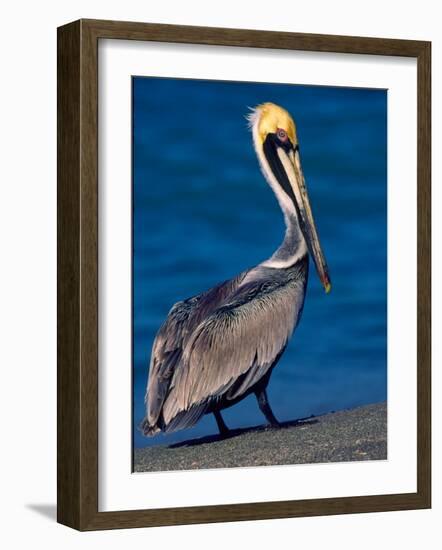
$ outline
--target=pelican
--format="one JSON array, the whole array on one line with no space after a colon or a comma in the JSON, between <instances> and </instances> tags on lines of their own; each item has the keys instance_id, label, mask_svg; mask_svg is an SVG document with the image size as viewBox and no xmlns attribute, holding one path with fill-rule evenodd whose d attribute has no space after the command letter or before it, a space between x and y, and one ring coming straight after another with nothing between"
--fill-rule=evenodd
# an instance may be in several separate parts
<instances>
[{"instance_id":1,"label":"pelican","mask_svg":"<svg viewBox=\"0 0 442 550\"><path fill-rule=\"evenodd\" d=\"M270 258L209 290L174 304L153 342L145 400L146 415L140 426L144 435L152 436L160 432L171 432L194 426L204 414L213 413L221 436L229 431L221 415L222 410L235 404L250 394L255 394L259 407L271 427L280 426L270 406L266 390L271 375L301 317L306 292L310 255L313 260L319 277L327 294L331 287L327 265L320 244L311 209L301 166L296 127L291 115L283 108L273 103L264 103L254 108L248 118L253 138L253 144L263 175L275 194L283 213L286 226L283 242Z\"/></svg>"}]
</instances>

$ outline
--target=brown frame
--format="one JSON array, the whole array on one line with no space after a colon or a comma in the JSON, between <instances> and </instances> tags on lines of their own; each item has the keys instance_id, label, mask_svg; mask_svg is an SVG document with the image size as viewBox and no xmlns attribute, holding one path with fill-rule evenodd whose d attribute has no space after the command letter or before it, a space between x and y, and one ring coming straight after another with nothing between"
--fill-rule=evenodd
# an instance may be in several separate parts
<instances>
[{"instance_id":1,"label":"brown frame","mask_svg":"<svg viewBox=\"0 0 442 550\"><path fill-rule=\"evenodd\" d=\"M58 28L58 386L58 508L58 522L80 530L90 530L337 514L429 508L431 504L431 382L430 377L431 315L430 243L431 163L431 42L278 32L92 20L80 20ZM98 40L102 38L296 50L415 57L418 69L418 250L418 326L417 443L417 493L208 506L104 512L98 512L98 247L98 176L97 172L98 138L97 114L98 106Z\"/></svg>"}]
</instances>

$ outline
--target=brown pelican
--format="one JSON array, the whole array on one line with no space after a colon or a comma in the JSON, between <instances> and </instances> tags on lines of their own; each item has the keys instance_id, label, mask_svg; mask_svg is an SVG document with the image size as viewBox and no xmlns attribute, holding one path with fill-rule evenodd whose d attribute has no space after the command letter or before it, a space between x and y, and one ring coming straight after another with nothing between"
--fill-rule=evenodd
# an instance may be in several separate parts
<instances>
[{"instance_id":1,"label":"brown pelican","mask_svg":"<svg viewBox=\"0 0 442 550\"><path fill-rule=\"evenodd\" d=\"M193 426L204 414L213 413L221 434L228 432L220 411L235 404L251 393L255 394L260 408L271 426L279 425L269 405L266 390L270 376L300 319L305 299L310 253L326 292L330 291L330 278L315 226L302 170L295 124L289 113L281 107L272 103L265 103L256 107L248 117L253 136L253 143L263 175L274 192L284 215L286 230L283 242L270 258L205 292L177 303L171 309L154 340L145 400L147 413L140 427L145 435L153 435L159 432L170 432Z\"/></svg>"}]
</instances>

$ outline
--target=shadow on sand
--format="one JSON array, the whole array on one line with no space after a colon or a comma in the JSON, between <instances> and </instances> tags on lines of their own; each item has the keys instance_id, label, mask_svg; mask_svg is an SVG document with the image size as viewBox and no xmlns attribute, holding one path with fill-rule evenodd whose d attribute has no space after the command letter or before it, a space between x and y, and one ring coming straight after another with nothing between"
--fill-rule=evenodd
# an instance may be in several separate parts
<instances>
[{"instance_id":1,"label":"shadow on sand","mask_svg":"<svg viewBox=\"0 0 442 550\"><path fill-rule=\"evenodd\" d=\"M282 422L281 422L279 427L275 428L265 425L254 426L249 428L231 429L227 434L223 435L219 434L201 437L184 441L169 445L167 448L173 449L175 448L196 446L208 443L230 439L250 432L258 432L272 430L276 430L303 426L315 424L319 422L318 418L312 417Z\"/></svg>"}]
</instances>

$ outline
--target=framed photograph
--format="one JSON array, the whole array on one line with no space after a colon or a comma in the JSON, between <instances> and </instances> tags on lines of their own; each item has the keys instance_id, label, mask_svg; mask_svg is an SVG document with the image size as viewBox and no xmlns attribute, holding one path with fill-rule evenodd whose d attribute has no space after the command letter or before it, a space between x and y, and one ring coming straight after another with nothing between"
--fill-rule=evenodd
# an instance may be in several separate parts
<instances>
[{"instance_id":1,"label":"framed photograph","mask_svg":"<svg viewBox=\"0 0 442 550\"><path fill-rule=\"evenodd\" d=\"M80 20L58 28L58 522L80 530L89 530L429 508L431 504L430 424L430 272L431 46L430 42L90 20Z\"/></svg>"}]
</instances>

